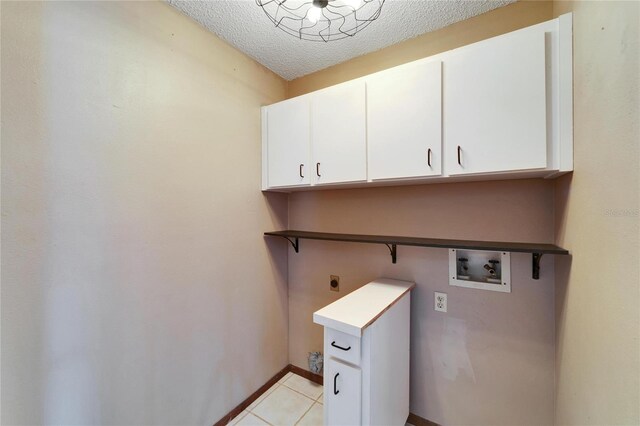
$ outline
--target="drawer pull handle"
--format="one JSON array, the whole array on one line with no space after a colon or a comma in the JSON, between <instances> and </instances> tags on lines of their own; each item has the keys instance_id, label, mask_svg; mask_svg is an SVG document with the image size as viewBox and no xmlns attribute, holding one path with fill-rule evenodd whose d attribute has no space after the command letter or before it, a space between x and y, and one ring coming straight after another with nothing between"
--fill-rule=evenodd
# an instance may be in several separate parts
<instances>
[{"instance_id":1,"label":"drawer pull handle","mask_svg":"<svg viewBox=\"0 0 640 426\"><path fill-rule=\"evenodd\" d=\"M428 149L427 158L428 166L431 167L431 154L432 152L430 148Z\"/></svg>"},{"instance_id":2,"label":"drawer pull handle","mask_svg":"<svg viewBox=\"0 0 640 426\"><path fill-rule=\"evenodd\" d=\"M303 170L304 164L300 164L299 167L299 174L301 178L304 178Z\"/></svg>"},{"instance_id":3,"label":"drawer pull handle","mask_svg":"<svg viewBox=\"0 0 640 426\"><path fill-rule=\"evenodd\" d=\"M321 177L320 171L319 167L320 169L320 164L319 161L316 165L316 173L318 177Z\"/></svg>"},{"instance_id":4,"label":"drawer pull handle","mask_svg":"<svg viewBox=\"0 0 640 426\"><path fill-rule=\"evenodd\" d=\"M337 395L339 392L339 390L337 390L337 378L339 375L339 373L336 373L333 380L334 384L334 395Z\"/></svg>"},{"instance_id":5,"label":"drawer pull handle","mask_svg":"<svg viewBox=\"0 0 640 426\"><path fill-rule=\"evenodd\" d=\"M461 161L461 148L458 144L457 151L457 161L460 166L462 166Z\"/></svg>"},{"instance_id":6,"label":"drawer pull handle","mask_svg":"<svg viewBox=\"0 0 640 426\"><path fill-rule=\"evenodd\" d=\"M346 348L340 346L335 344L337 342L333 341L330 345L341 350L346 351L350 350L351 348L351 346L350 346Z\"/></svg>"}]
</instances>

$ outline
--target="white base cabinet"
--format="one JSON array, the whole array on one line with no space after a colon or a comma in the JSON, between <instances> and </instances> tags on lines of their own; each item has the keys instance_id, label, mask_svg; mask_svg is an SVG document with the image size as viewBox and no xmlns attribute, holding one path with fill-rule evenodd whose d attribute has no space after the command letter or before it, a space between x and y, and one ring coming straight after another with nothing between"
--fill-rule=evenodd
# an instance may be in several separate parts
<instances>
[{"instance_id":1,"label":"white base cabinet","mask_svg":"<svg viewBox=\"0 0 640 426\"><path fill-rule=\"evenodd\" d=\"M324 379L324 425L368 425L401 426L405 424L409 414L410 309L410 290L416 285L410 282L379 278L315 313L313 321L324 326L324 352L325 356Z\"/></svg>"}]
</instances>

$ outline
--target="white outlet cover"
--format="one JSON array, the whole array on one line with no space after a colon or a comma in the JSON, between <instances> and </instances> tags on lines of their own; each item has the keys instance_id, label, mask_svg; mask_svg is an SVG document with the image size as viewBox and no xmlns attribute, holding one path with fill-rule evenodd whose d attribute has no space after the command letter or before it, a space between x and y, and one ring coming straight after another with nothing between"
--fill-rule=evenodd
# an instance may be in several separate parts
<instances>
[{"instance_id":1,"label":"white outlet cover","mask_svg":"<svg viewBox=\"0 0 640 426\"><path fill-rule=\"evenodd\" d=\"M447 294L445 293L438 292L434 292L434 307L435 311L443 312L447 312Z\"/></svg>"}]
</instances>

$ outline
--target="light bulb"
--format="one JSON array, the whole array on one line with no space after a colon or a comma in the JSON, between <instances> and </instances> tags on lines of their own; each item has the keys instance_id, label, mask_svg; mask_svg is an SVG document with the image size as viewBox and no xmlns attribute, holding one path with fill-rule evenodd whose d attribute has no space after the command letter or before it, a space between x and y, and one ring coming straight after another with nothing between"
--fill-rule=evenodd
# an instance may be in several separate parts
<instances>
[{"instance_id":1,"label":"light bulb","mask_svg":"<svg viewBox=\"0 0 640 426\"><path fill-rule=\"evenodd\" d=\"M307 18L310 22L316 24L319 19L322 13L322 10L317 7L314 6L310 7L307 14Z\"/></svg>"}]
</instances>

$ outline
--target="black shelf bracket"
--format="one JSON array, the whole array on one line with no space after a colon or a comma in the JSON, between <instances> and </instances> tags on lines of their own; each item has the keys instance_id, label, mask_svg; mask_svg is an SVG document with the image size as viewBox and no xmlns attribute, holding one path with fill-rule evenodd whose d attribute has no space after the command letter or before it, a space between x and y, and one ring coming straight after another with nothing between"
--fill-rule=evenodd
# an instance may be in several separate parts
<instances>
[{"instance_id":1,"label":"black shelf bracket","mask_svg":"<svg viewBox=\"0 0 640 426\"><path fill-rule=\"evenodd\" d=\"M540 261L543 255L543 253L534 253L536 252L532 253L532 279L537 280L539 279L540 271Z\"/></svg>"},{"instance_id":2,"label":"black shelf bracket","mask_svg":"<svg viewBox=\"0 0 640 426\"><path fill-rule=\"evenodd\" d=\"M286 236L281 236L284 238L288 241L289 241L297 254L299 251L299 239L300 238L296 237L292 240L292 239Z\"/></svg>"},{"instance_id":3,"label":"black shelf bracket","mask_svg":"<svg viewBox=\"0 0 640 426\"><path fill-rule=\"evenodd\" d=\"M388 248L389 249L392 260L392 263L395 264L397 263L397 248L396 244L385 244Z\"/></svg>"}]
</instances>

